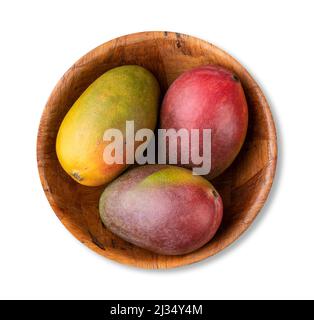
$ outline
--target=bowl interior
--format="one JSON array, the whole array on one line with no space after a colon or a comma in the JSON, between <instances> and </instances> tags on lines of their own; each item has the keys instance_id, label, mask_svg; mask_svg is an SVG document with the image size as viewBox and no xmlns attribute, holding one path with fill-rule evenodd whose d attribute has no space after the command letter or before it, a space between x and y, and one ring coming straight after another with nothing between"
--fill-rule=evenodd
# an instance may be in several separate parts
<instances>
[{"instance_id":1,"label":"bowl interior","mask_svg":"<svg viewBox=\"0 0 314 320\"><path fill-rule=\"evenodd\" d=\"M61 221L76 238L96 252L111 259L127 264L145 268L169 268L192 263L213 255L223 249L238 238L250 225L263 205L269 192L275 171L277 153L275 128L267 102L260 89L248 72L234 59L222 50L205 41L190 36L169 32L145 32L121 37L101 45L84 56L69 69L57 84L48 101L43 113L38 134L37 149L38 167L42 184L47 197L53 209ZM126 242L113 234L102 225L98 212L99 197L105 186L97 187L85 187L75 182L63 171L56 157L55 142L58 129L65 114L80 95L96 78L111 68L127 64L137 64L149 69L158 79L163 93L174 80L183 72L194 67L207 64L218 64L231 70L237 74L243 84L249 107L249 126L245 144L235 161L227 171L213 181L224 201L224 216L222 224L214 239L198 250L189 254L178 256L162 256L140 248Z\"/></svg>"}]
</instances>

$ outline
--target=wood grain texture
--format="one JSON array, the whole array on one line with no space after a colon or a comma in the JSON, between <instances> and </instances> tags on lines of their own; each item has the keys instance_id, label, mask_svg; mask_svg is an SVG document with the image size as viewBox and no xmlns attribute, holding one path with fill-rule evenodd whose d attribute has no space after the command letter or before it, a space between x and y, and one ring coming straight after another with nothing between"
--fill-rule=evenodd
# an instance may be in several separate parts
<instances>
[{"instance_id":1,"label":"wood grain texture","mask_svg":"<svg viewBox=\"0 0 314 320\"><path fill-rule=\"evenodd\" d=\"M54 211L63 224L77 239L96 252L106 257L122 263L144 268L171 268L196 262L213 255L224 249L238 238L251 224L265 202L271 187L275 172L277 155L276 132L270 109L262 92L254 80L241 64L222 50L207 42L190 36L169 32L144 32L124 36L105 43L91 51L76 62L59 81L48 100L41 119L37 142L37 157L39 172L44 191ZM249 127L245 144L232 166L224 173L213 181L224 201L224 217L221 227L213 240L195 252L180 256L167 256L159 255L137 247L115 236L102 225L98 212L98 201L104 187L86 187L77 183L64 172L57 159L55 149L56 136L63 117L82 92L98 77L111 68L127 64L138 64L148 69L158 78L163 94L169 86L182 72L201 65L218 64L235 72L242 82L249 105Z\"/></svg>"}]
</instances>

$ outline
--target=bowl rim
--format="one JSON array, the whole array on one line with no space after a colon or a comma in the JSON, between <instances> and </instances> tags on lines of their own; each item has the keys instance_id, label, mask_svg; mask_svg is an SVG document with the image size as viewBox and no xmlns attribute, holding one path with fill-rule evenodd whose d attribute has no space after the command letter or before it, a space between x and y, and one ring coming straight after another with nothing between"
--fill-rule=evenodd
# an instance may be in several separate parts
<instances>
[{"instance_id":1,"label":"bowl rim","mask_svg":"<svg viewBox=\"0 0 314 320\"><path fill-rule=\"evenodd\" d=\"M167 31L143 31L134 33L123 35L105 42L97 46L78 59L64 74L58 81L48 98L41 116L37 136L36 152L37 158L37 164L41 185L51 207L61 222L72 235L92 250L105 257L117 262L139 268L148 269L166 269L180 267L201 261L215 255L229 246L239 238L250 226L260 212L266 201L270 192L274 179L276 170L278 149L277 144L277 135L274 120L268 103L265 96L260 87L255 80L243 65L236 59L224 50L209 42L200 38L182 33ZM184 263L181 263L182 257L189 255L180 256L171 263L168 262L161 267L155 261L149 264L138 264L130 259L126 259L119 255L111 255L107 253L100 247L83 235L81 231L70 223L62 219L64 212L58 205L51 192L45 176L45 168L41 164L41 154L45 154L41 149L41 145L45 142L42 133L45 117L49 110L49 102L61 88L63 80L72 69L86 62L90 56L100 54L99 50L103 51L111 47L116 41L131 40L134 42L149 40L153 38L163 38L165 36L187 39L193 39L210 46L221 56L228 57L234 64L238 65L245 76L252 82L260 100L262 101L263 111L266 117L267 128L270 134L269 144L270 154L272 154L271 159L265 168L265 185L259 191L255 201L250 207L247 213L249 217L245 222L241 223L241 226L224 242L222 246L218 246L209 254L203 254L196 256L192 259L184 259Z\"/></svg>"}]
</instances>

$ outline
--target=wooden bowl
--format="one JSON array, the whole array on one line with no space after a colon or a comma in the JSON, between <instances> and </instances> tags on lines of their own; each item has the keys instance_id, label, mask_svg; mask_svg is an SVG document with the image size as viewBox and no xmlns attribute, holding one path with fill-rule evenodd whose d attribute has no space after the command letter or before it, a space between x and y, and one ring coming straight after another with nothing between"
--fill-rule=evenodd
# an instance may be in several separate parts
<instances>
[{"instance_id":1,"label":"wooden bowl","mask_svg":"<svg viewBox=\"0 0 314 320\"><path fill-rule=\"evenodd\" d=\"M144 268L171 268L196 262L216 254L232 243L248 228L262 207L270 190L275 172L277 155L276 134L274 123L268 104L261 90L252 77L239 62L220 49L209 43L193 37L177 33L167 32L143 32L120 37L103 44L88 53L80 59L68 70L57 84L46 105L40 123L37 144L37 160L42 186L53 210L64 225L75 237L91 249L104 256L122 263ZM97 78L109 69L126 64L137 64L149 69L157 78L164 93L169 86L182 72L198 66L209 64L218 64L235 72L242 82L249 106L249 127L245 143L240 153L230 168L213 182L222 196L225 208L223 222L215 238L198 250L189 254L178 256L166 256L155 254L126 242L110 232L102 225L98 212L98 201L104 187L86 187L77 183L64 172L57 159L55 149L56 136L61 122L68 110L85 89Z\"/></svg>"}]
</instances>

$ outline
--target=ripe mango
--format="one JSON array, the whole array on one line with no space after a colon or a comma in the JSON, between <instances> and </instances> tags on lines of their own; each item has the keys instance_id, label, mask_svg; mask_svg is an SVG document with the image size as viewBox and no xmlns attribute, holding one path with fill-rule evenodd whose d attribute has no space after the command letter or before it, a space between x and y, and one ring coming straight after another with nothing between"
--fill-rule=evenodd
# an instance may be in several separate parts
<instances>
[{"instance_id":1,"label":"ripe mango","mask_svg":"<svg viewBox=\"0 0 314 320\"><path fill-rule=\"evenodd\" d=\"M207 177L212 179L222 173L233 162L240 150L245 140L248 124L248 110L246 98L239 78L234 73L219 66L213 65L208 65L192 69L182 74L172 83L165 96L162 104L160 120L161 124L161 128L166 129L173 128L177 130L183 128L191 132L192 129L211 129L211 169ZM204 154L202 139L200 139L199 147L200 155ZM190 153L189 165L184 165L189 168L195 167L192 161ZM181 146L180 139L178 139L178 155L182 151ZM176 163L181 163L180 157Z\"/></svg>"},{"instance_id":2,"label":"ripe mango","mask_svg":"<svg viewBox=\"0 0 314 320\"><path fill-rule=\"evenodd\" d=\"M129 242L157 253L168 255L177 255L191 252L199 248L211 240L221 223L223 212L223 206L221 198L210 182L200 176L192 175L191 171L185 168L166 165L145 165L128 171L108 185L101 196L99 206L100 216L105 226L114 233Z\"/></svg>"},{"instance_id":3,"label":"ripe mango","mask_svg":"<svg viewBox=\"0 0 314 320\"><path fill-rule=\"evenodd\" d=\"M59 161L64 170L76 181L87 186L98 186L109 182L121 173L127 166L125 162L125 149L122 164L108 164L104 158L104 148L110 143L103 140L105 131L112 128L121 130L125 134L126 121L134 121L134 130L136 131L142 128L154 129L156 125L160 91L158 82L150 72L142 67L134 65L126 65L109 70L97 79L87 88L70 109L66 115L59 129L56 142L56 150ZM143 142L135 142L135 149L139 145Z\"/></svg>"}]
</instances>

